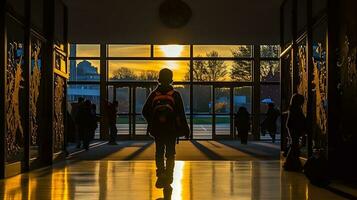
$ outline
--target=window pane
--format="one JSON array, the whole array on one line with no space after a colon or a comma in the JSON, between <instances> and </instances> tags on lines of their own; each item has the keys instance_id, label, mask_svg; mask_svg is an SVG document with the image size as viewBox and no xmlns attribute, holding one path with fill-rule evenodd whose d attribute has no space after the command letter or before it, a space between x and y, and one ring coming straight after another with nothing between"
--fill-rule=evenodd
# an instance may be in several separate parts
<instances>
[{"instance_id":1,"label":"window pane","mask_svg":"<svg viewBox=\"0 0 357 200\"><path fill-rule=\"evenodd\" d=\"M196 57L251 57L252 55L252 47L249 45L194 45L193 48L193 56Z\"/></svg>"},{"instance_id":2,"label":"window pane","mask_svg":"<svg viewBox=\"0 0 357 200\"><path fill-rule=\"evenodd\" d=\"M154 48L154 57L189 57L190 55L190 46L188 45L155 45Z\"/></svg>"},{"instance_id":3,"label":"window pane","mask_svg":"<svg viewBox=\"0 0 357 200\"><path fill-rule=\"evenodd\" d=\"M280 46L278 45L261 45L260 47L260 51L261 57L270 58L278 58L280 54Z\"/></svg>"},{"instance_id":4,"label":"window pane","mask_svg":"<svg viewBox=\"0 0 357 200\"><path fill-rule=\"evenodd\" d=\"M118 130L117 135L129 135L129 116L127 115L118 115L117 118L117 124L116 122L117 130Z\"/></svg>"},{"instance_id":5,"label":"window pane","mask_svg":"<svg viewBox=\"0 0 357 200\"><path fill-rule=\"evenodd\" d=\"M277 108L280 108L280 85L261 85L261 103L260 101L261 108L260 106L261 113L265 113L267 112L267 108L269 103L274 103Z\"/></svg>"},{"instance_id":6,"label":"window pane","mask_svg":"<svg viewBox=\"0 0 357 200\"><path fill-rule=\"evenodd\" d=\"M94 104L96 105L96 111L99 115L100 111L100 89L99 85L95 84L69 84L67 90L67 100L70 104L77 102L79 97L83 97L85 100L89 100ZM68 110L71 111L71 109Z\"/></svg>"},{"instance_id":7,"label":"window pane","mask_svg":"<svg viewBox=\"0 0 357 200\"><path fill-rule=\"evenodd\" d=\"M230 126L231 120L230 115L216 115L216 135L230 135Z\"/></svg>"},{"instance_id":8,"label":"window pane","mask_svg":"<svg viewBox=\"0 0 357 200\"><path fill-rule=\"evenodd\" d=\"M137 115L136 117L135 130L135 134L138 135L146 135L147 133L147 123L142 115Z\"/></svg>"},{"instance_id":9,"label":"window pane","mask_svg":"<svg viewBox=\"0 0 357 200\"><path fill-rule=\"evenodd\" d=\"M194 115L193 118L193 139L212 139L212 115Z\"/></svg>"},{"instance_id":10,"label":"window pane","mask_svg":"<svg viewBox=\"0 0 357 200\"><path fill-rule=\"evenodd\" d=\"M220 114L226 114L230 113L230 89L228 88L216 88L215 91L215 113Z\"/></svg>"},{"instance_id":11,"label":"window pane","mask_svg":"<svg viewBox=\"0 0 357 200\"><path fill-rule=\"evenodd\" d=\"M184 106L185 112L187 114L189 114L190 110L190 89L189 85L174 85L175 90L179 92L182 98Z\"/></svg>"},{"instance_id":12,"label":"window pane","mask_svg":"<svg viewBox=\"0 0 357 200\"><path fill-rule=\"evenodd\" d=\"M261 70L260 68L261 75L260 73L260 80L264 82L267 82L280 81L280 65L279 61L261 61L260 66Z\"/></svg>"},{"instance_id":13,"label":"window pane","mask_svg":"<svg viewBox=\"0 0 357 200\"><path fill-rule=\"evenodd\" d=\"M71 44L70 47L70 57L100 57L100 45L98 44Z\"/></svg>"},{"instance_id":14,"label":"window pane","mask_svg":"<svg viewBox=\"0 0 357 200\"><path fill-rule=\"evenodd\" d=\"M151 51L150 45L108 45L108 56L111 57L150 57L150 49Z\"/></svg>"},{"instance_id":15,"label":"window pane","mask_svg":"<svg viewBox=\"0 0 357 200\"><path fill-rule=\"evenodd\" d=\"M100 61L98 60L70 60L70 81L99 81L100 79Z\"/></svg>"},{"instance_id":16,"label":"window pane","mask_svg":"<svg viewBox=\"0 0 357 200\"><path fill-rule=\"evenodd\" d=\"M142 110L147 98L149 95L151 91L150 88L138 87L137 87L135 91L136 93L136 114L141 114L142 112Z\"/></svg>"},{"instance_id":17,"label":"window pane","mask_svg":"<svg viewBox=\"0 0 357 200\"><path fill-rule=\"evenodd\" d=\"M233 101L234 107L234 112L236 113L241 106L245 107L249 113L252 113L252 87L250 86L246 86L242 87L238 87L234 88L234 97Z\"/></svg>"},{"instance_id":18,"label":"window pane","mask_svg":"<svg viewBox=\"0 0 357 200\"><path fill-rule=\"evenodd\" d=\"M107 90L107 93L108 101L112 102L114 99L114 86L110 85L107 87L108 92Z\"/></svg>"},{"instance_id":19,"label":"window pane","mask_svg":"<svg viewBox=\"0 0 357 200\"><path fill-rule=\"evenodd\" d=\"M194 85L193 88L193 112L196 113L212 113L212 86L196 85Z\"/></svg>"},{"instance_id":20,"label":"window pane","mask_svg":"<svg viewBox=\"0 0 357 200\"><path fill-rule=\"evenodd\" d=\"M114 100L118 101L118 113L123 114L129 113L129 88L127 87L125 88L116 88L116 99Z\"/></svg>"},{"instance_id":21,"label":"window pane","mask_svg":"<svg viewBox=\"0 0 357 200\"><path fill-rule=\"evenodd\" d=\"M159 71L164 68L170 68L173 72L173 80L178 81L189 80L188 76L189 74L189 61L137 61L133 60L125 61L110 60L109 65L108 75L110 80L157 80Z\"/></svg>"},{"instance_id":22,"label":"window pane","mask_svg":"<svg viewBox=\"0 0 357 200\"><path fill-rule=\"evenodd\" d=\"M193 62L192 70L193 68L193 80L196 81L252 81L252 61L232 61L210 60L197 60Z\"/></svg>"}]
</instances>

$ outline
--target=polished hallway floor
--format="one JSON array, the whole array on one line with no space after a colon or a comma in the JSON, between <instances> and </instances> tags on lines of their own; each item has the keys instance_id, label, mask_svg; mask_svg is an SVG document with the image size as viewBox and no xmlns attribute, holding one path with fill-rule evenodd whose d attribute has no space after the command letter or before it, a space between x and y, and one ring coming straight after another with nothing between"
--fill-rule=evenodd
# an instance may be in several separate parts
<instances>
[{"instance_id":1,"label":"polished hallway floor","mask_svg":"<svg viewBox=\"0 0 357 200\"><path fill-rule=\"evenodd\" d=\"M176 145L176 159L179 160L191 161L202 160L202 161L209 160L226 160L230 161L235 160L241 161L264 160L278 160L280 157L280 143L273 144L270 142L249 142L248 145L242 145L239 141L233 140L224 140L220 141L206 140L192 140L190 141L180 141L178 145ZM76 155L70 156L70 159L79 160L155 160L155 144L151 141L130 141L119 141L118 144L113 146L109 145L104 145Z\"/></svg>"},{"instance_id":2,"label":"polished hallway floor","mask_svg":"<svg viewBox=\"0 0 357 200\"><path fill-rule=\"evenodd\" d=\"M281 200L303 200L307 199L320 200L338 200L342 198L326 190L310 185L302 173L286 172L281 169L281 162L279 158L279 144L272 144L268 142L252 142L247 145L242 145L236 141L196 141L181 141L177 148L177 160L175 165L172 199L179 200L229 200L233 199L242 200L257 200L262 199ZM75 199L82 200L109 200L113 199L134 200L155 200L163 197L163 191L155 188L156 181L154 155L155 150L153 141L121 141L116 145L98 145L88 151L77 154L73 154L64 162L59 163L50 168L37 170L0 181L0 200L46 200L50 199L59 200Z\"/></svg>"},{"instance_id":3,"label":"polished hallway floor","mask_svg":"<svg viewBox=\"0 0 357 200\"><path fill-rule=\"evenodd\" d=\"M45 200L50 199L57 200L76 199L80 200L103 199L146 200L159 199L163 197L163 191L154 187L156 179L155 174L155 163L151 161L69 161L59 164L50 169L39 170L0 181L0 199L14 199L19 200L28 199ZM179 200L200 200L235 199L239 200L262 199L269 199L274 200L279 199L300 200L305 199L328 200L335 200L344 199L328 191L309 184L302 174L281 171L281 161L177 161L175 166L172 199Z\"/></svg>"}]
</instances>

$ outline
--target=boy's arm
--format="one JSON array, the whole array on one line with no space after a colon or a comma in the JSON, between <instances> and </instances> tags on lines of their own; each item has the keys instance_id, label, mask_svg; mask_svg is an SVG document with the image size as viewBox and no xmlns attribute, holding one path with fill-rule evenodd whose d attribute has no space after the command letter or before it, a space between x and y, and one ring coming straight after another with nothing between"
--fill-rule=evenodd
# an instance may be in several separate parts
<instances>
[{"instance_id":1,"label":"boy's arm","mask_svg":"<svg viewBox=\"0 0 357 200\"><path fill-rule=\"evenodd\" d=\"M149 123L149 121L148 121L150 118L152 108L150 107L152 106L153 92L152 92L147 99L143 107L142 114L146 121Z\"/></svg>"},{"instance_id":2,"label":"boy's arm","mask_svg":"<svg viewBox=\"0 0 357 200\"><path fill-rule=\"evenodd\" d=\"M181 96L179 92L176 92L177 96L176 94L176 99L175 99L177 115L180 119L180 122L185 124L181 124L181 125L186 127L187 128L184 128L188 130L186 134L188 134L184 137L188 138L189 136L189 128L187 123L185 111L183 101Z\"/></svg>"}]
</instances>

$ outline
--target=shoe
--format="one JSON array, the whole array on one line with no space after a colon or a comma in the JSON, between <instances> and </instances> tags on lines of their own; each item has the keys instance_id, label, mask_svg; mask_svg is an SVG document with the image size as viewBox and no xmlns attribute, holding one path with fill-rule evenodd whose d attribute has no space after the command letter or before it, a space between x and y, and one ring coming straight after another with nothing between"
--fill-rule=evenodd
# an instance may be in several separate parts
<instances>
[{"instance_id":1,"label":"shoe","mask_svg":"<svg viewBox=\"0 0 357 200\"><path fill-rule=\"evenodd\" d=\"M166 177L164 176L159 176L157 179L155 186L156 188L161 189L159 188L163 188L167 185L166 181Z\"/></svg>"},{"instance_id":2,"label":"shoe","mask_svg":"<svg viewBox=\"0 0 357 200\"><path fill-rule=\"evenodd\" d=\"M162 199L167 200L171 200L172 192L173 188L170 186L166 186L166 188L165 186L163 190L164 198Z\"/></svg>"}]
</instances>

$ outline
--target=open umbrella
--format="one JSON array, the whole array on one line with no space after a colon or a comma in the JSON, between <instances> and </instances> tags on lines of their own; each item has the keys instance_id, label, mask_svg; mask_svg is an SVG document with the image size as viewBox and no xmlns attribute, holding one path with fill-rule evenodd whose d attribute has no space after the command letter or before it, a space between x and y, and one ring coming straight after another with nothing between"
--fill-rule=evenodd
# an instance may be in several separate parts
<instances>
[{"instance_id":1,"label":"open umbrella","mask_svg":"<svg viewBox=\"0 0 357 200\"><path fill-rule=\"evenodd\" d=\"M264 99L260 102L268 104L271 103L275 103L271 100L273 99L267 98L265 99Z\"/></svg>"}]
</instances>

